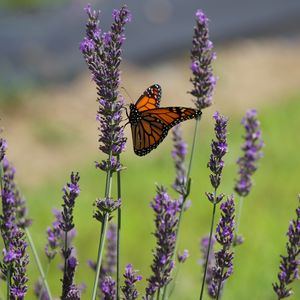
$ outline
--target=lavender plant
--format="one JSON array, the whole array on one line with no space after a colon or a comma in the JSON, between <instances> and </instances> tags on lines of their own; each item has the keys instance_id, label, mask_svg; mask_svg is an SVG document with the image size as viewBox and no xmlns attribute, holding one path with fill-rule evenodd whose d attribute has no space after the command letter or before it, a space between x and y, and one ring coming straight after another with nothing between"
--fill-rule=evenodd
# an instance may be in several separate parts
<instances>
[{"instance_id":1,"label":"lavender plant","mask_svg":"<svg viewBox=\"0 0 300 300\"><path fill-rule=\"evenodd\" d=\"M196 11L196 24L194 28L194 33L192 43L191 56L191 65L190 67L193 75L190 80L193 85L193 89L189 92L194 98L193 100L198 110L202 110L212 105L212 95L216 82L216 80L213 74L212 63L216 57L213 51L213 45L209 38L208 23L208 19L201 9ZM173 136L174 148L172 155L174 159L176 171L176 178L173 187L180 194L181 204L176 232L177 239L175 244L174 261L177 250L177 244L182 216L185 208L189 206L185 204L190 191L190 185L191 181L190 176L195 147L199 120L200 122L200 117L196 119L189 163L187 171L185 170L184 163L187 150L186 144L182 139L179 127L173 129ZM164 292L164 299L168 298L168 292L165 287Z\"/></svg>"},{"instance_id":2,"label":"lavender plant","mask_svg":"<svg viewBox=\"0 0 300 300\"><path fill-rule=\"evenodd\" d=\"M123 275L125 280L124 281L124 285L121 289L123 293L126 300L132 300L137 299L139 294L135 286L136 282L140 281L142 280L142 276L138 275L136 270L133 270L133 268L131 264L127 264L124 275Z\"/></svg>"},{"instance_id":3,"label":"lavender plant","mask_svg":"<svg viewBox=\"0 0 300 300\"><path fill-rule=\"evenodd\" d=\"M8 161L5 155L6 147L6 142L2 138L0 141L0 162L2 171L0 180L1 184L2 215L0 213L0 232L4 243L3 256L3 260L0 264L0 268L2 276L6 281L7 285L7 299L24 299L28 289L27 284L28 278L26 273L26 269L29 262L29 258L26 251L27 243L24 236L25 234L21 227L18 227L17 212L17 206L19 199L16 202L16 196L19 196L14 180L15 174L15 170Z\"/></svg>"},{"instance_id":4,"label":"lavender plant","mask_svg":"<svg viewBox=\"0 0 300 300\"><path fill-rule=\"evenodd\" d=\"M222 172L224 165L223 157L227 153L228 149L227 140L227 125L228 119L216 112L213 116L215 120L215 126L214 131L217 139L212 141L211 146L212 152L210 156L210 161L208 162L208 166L212 172L210 176L210 181L213 188L215 192L207 192L206 195L208 199L213 205L211 224L210 231L209 240L209 244L207 248L207 255L205 260L204 271L201 289L200 295L200 299L202 299L203 295L206 278L207 267L208 265L211 246L213 227L214 229L214 223L216 208L217 204L223 199L224 195L223 193L217 195L217 190L220 184Z\"/></svg>"},{"instance_id":5,"label":"lavender plant","mask_svg":"<svg viewBox=\"0 0 300 300\"><path fill-rule=\"evenodd\" d=\"M75 201L79 194L80 190L78 183L80 178L78 173L71 172L70 181L63 189L63 198L64 202L62 206L61 219L59 223L59 227L64 234L64 245L62 248L62 254L64 258L64 264L62 284L62 299L80 299L80 292L78 288L74 283L74 277L75 271L77 264L77 260L75 256L71 255L73 249L68 243L68 233L74 228L73 217L73 210L75 205Z\"/></svg>"},{"instance_id":6,"label":"lavender plant","mask_svg":"<svg viewBox=\"0 0 300 300\"><path fill-rule=\"evenodd\" d=\"M245 154L236 161L239 167L239 178L236 182L234 189L240 197L237 219L236 225L236 229L234 243L236 245L241 244L243 240L242 236L238 236L238 229L240 221L243 202L244 197L246 197L250 192L253 184L252 177L257 169L257 161L263 156L262 149L264 145L262 138L262 133L260 127L260 123L257 117L257 113L255 109L247 110L245 117L242 119L241 123L245 129L246 133L244 137L245 141L241 148L244 153Z\"/></svg>"},{"instance_id":7,"label":"lavender plant","mask_svg":"<svg viewBox=\"0 0 300 300\"><path fill-rule=\"evenodd\" d=\"M287 287L296 280L299 279L300 251L300 195L298 195L299 204L296 210L296 218L290 222L287 234L288 238L288 242L286 243L287 255L281 255L281 259L279 268L278 279L279 283L273 283L273 289L279 299L287 298L293 294L292 288Z\"/></svg>"},{"instance_id":8,"label":"lavender plant","mask_svg":"<svg viewBox=\"0 0 300 300\"><path fill-rule=\"evenodd\" d=\"M217 299L221 298L221 293L224 282L229 278L233 271L233 261L234 253L229 249L233 246L234 230L234 215L235 211L234 200L233 195L230 197L228 197L227 201L221 204L220 208L221 210L221 218L216 230L215 238L217 242L222 246L221 250L215 253L215 264L212 268L211 280L210 280L208 288L210 296Z\"/></svg>"},{"instance_id":9,"label":"lavender plant","mask_svg":"<svg viewBox=\"0 0 300 300\"><path fill-rule=\"evenodd\" d=\"M176 228L178 221L178 213L180 210L179 202L170 198L164 187L157 187L157 194L151 205L152 208L155 214L155 227L156 227L154 235L156 239L156 248L154 252L154 259L152 263L151 268L153 274L147 279L148 283L145 299L152 299L156 293L157 300L159 298L161 289L169 283L171 272L175 265L174 255L176 239Z\"/></svg>"},{"instance_id":10,"label":"lavender plant","mask_svg":"<svg viewBox=\"0 0 300 300\"><path fill-rule=\"evenodd\" d=\"M99 12L93 11L89 5L86 9L88 16L88 21L86 27L86 36L82 42L80 48L97 87L98 100L99 106L97 117L99 124L99 140L100 144L99 149L107 155L107 159L95 165L106 172L106 182L105 195L103 200L98 200L96 204L98 209L95 216L102 224L101 237L100 238L96 272L93 291L93 298L95 300L102 259L102 256L108 221L111 214L114 209L118 209L118 221L120 221L121 210L119 205L115 205L111 202L119 202L121 197L119 192L117 201L111 200L111 187L112 173L121 170L120 155L125 148L126 138L124 137L123 128L120 124L122 120L122 109L124 105L124 101L118 91L120 83L120 71L119 67L121 62L122 46L125 39L124 33L126 24L132 19L129 11L125 5L119 10L113 10L113 23L109 32L103 32L99 26ZM117 260L117 299L119 296L119 254ZM119 250L120 233L118 229L118 248ZM101 215L104 217L100 219L96 217ZM121 185L119 179L117 184ZM120 223L117 228L120 229Z\"/></svg>"}]
</instances>

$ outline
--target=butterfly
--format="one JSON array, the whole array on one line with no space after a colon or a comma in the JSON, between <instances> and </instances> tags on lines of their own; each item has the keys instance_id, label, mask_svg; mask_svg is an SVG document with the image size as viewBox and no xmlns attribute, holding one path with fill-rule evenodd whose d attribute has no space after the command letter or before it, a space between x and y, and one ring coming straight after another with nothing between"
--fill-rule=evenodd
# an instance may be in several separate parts
<instances>
[{"instance_id":1,"label":"butterfly","mask_svg":"<svg viewBox=\"0 0 300 300\"><path fill-rule=\"evenodd\" d=\"M130 112L128 116L129 122L131 126L132 135L134 152L139 156L143 156L149 153L161 143L167 135L169 130L174 126L179 123L189 119L197 118L201 116L201 111L195 109L183 107L160 107L161 92L161 88L158 84L154 84L147 89L140 97L135 104L129 104Z\"/></svg>"}]
</instances>

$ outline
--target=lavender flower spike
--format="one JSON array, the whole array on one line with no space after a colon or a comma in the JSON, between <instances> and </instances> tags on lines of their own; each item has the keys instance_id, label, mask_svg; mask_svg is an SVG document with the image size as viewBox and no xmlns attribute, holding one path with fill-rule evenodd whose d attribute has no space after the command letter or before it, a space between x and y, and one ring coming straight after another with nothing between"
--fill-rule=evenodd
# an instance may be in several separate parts
<instances>
[{"instance_id":1,"label":"lavender flower spike","mask_svg":"<svg viewBox=\"0 0 300 300\"><path fill-rule=\"evenodd\" d=\"M7 143L5 139L1 138L0 139L0 163L1 163L5 155L7 147ZM2 132L1 128L0 130L0 134Z\"/></svg>"},{"instance_id":2,"label":"lavender flower spike","mask_svg":"<svg viewBox=\"0 0 300 300\"><path fill-rule=\"evenodd\" d=\"M142 280L142 276L138 275L136 275L136 271L134 270L133 269L131 264L128 264L125 269L124 278L125 278L124 282L124 286L121 288L125 298L124 299L128 300L132 300L137 299L139 294L137 290L136 291L135 283L141 280Z\"/></svg>"},{"instance_id":3,"label":"lavender flower spike","mask_svg":"<svg viewBox=\"0 0 300 300\"><path fill-rule=\"evenodd\" d=\"M220 208L222 212L221 213L221 218L216 230L215 238L220 245L223 246L221 250L215 253L215 265L212 270L212 278L210 284L208 288L211 296L215 297L219 295L225 280L227 280L233 271L233 252L229 251L233 243L234 235L234 215L235 211L234 200L233 195L230 197L228 197L227 201L221 204Z\"/></svg>"},{"instance_id":4,"label":"lavender flower spike","mask_svg":"<svg viewBox=\"0 0 300 300\"><path fill-rule=\"evenodd\" d=\"M70 178L71 182L66 184L68 185L63 188L63 198L64 202L62 206L63 206L63 210L61 214L61 218L59 221L59 227L64 234L64 241L62 249L62 253L64 258L64 266L62 283L62 299L80 299L80 292L77 286L73 283L74 279L75 271L77 264L77 260L72 254L73 249L68 243L68 233L74 228L73 217L73 210L75 205L75 201L79 194L80 190L78 183L80 178L78 173L73 173L72 171Z\"/></svg>"},{"instance_id":5,"label":"lavender flower spike","mask_svg":"<svg viewBox=\"0 0 300 300\"><path fill-rule=\"evenodd\" d=\"M221 180L222 171L224 166L224 162L223 159L224 155L228 152L227 137L227 125L228 119L216 112L213 116L215 120L215 130L216 140L213 140L211 144L212 152L210 156L210 160L207 165L210 169L212 173L210 176L211 183L215 190L219 187ZM208 198L212 203L216 203L220 202L223 198L223 194L217 196L213 193L206 193Z\"/></svg>"},{"instance_id":6,"label":"lavender flower spike","mask_svg":"<svg viewBox=\"0 0 300 300\"><path fill-rule=\"evenodd\" d=\"M178 213L180 209L180 203L171 199L163 187L157 187L157 195L151 205L152 208L155 214L155 223L156 229L154 235L156 237L157 243L156 249L154 253L154 259L151 267L153 274L147 280L149 284L146 290L146 299L151 298L159 288L166 286L169 282L171 278L170 277L171 272L174 267L175 261L173 260L176 240L176 231L178 220Z\"/></svg>"},{"instance_id":7,"label":"lavender flower spike","mask_svg":"<svg viewBox=\"0 0 300 300\"><path fill-rule=\"evenodd\" d=\"M212 69L212 63L216 56L213 50L213 43L209 40L208 21L209 21L205 14L201 10L197 10L196 15L196 25L194 29L193 43L191 53L191 69L194 76L190 79L193 85L193 89L189 92L196 98L195 104L198 109L201 110L212 105L212 96L213 90L216 84L216 79L213 74Z\"/></svg>"},{"instance_id":8,"label":"lavender flower spike","mask_svg":"<svg viewBox=\"0 0 300 300\"><path fill-rule=\"evenodd\" d=\"M299 279L299 273L298 267L300 264L299 255L300 257L300 195L298 195L299 204L296 210L296 218L290 222L287 234L288 238L288 241L286 245L287 251L287 256L281 255L280 270L278 277L279 283L273 283L273 288L279 299L287 298L293 293L292 289L287 287L289 285L296 279Z\"/></svg>"},{"instance_id":9,"label":"lavender flower spike","mask_svg":"<svg viewBox=\"0 0 300 300\"><path fill-rule=\"evenodd\" d=\"M115 300L116 294L116 284L114 280L109 276L108 276L106 277L105 277L101 284L101 289L103 296L102 300Z\"/></svg>"},{"instance_id":10,"label":"lavender flower spike","mask_svg":"<svg viewBox=\"0 0 300 300\"><path fill-rule=\"evenodd\" d=\"M29 262L29 258L26 253L27 243L25 242L24 233L17 225L16 214L16 186L14 181L15 169L10 165L5 156L2 157L3 173L1 179L1 189L2 213L0 216L0 232L4 242L3 257L3 261L0 265L0 270L4 278L9 282L9 286L8 286L11 299L24 299L27 291L27 283L28 279L26 273L26 268Z\"/></svg>"},{"instance_id":11,"label":"lavender flower spike","mask_svg":"<svg viewBox=\"0 0 300 300\"><path fill-rule=\"evenodd\" d=\"M186 194L187 174L186 169L184 164L186 155L187 155L187 145L183 139L182 136L182 131L180 127L180 125L176 125L172 131L174 148L173 148L172 152L172 156L174 160L176 172L176 178L172 186L176 192L177 191L183 198Z\"/></svg>"},{"instance_id":12,"label":"lavender flower spike","mask_svg":"<svg viewBox=\"0 0 300 300\"><path fill-rule=\"evenodd\" d=\"M262 137L260 126L260 123L257 118L257 114L256 110L252 109L252 110L247 111L246 115L241 122L246 131L245 140L244 146L243 144L242 149L244 152L244 156L239 158L237 161L240 169L239 172L240 177L237 181L235 186L235 190L240 196L244 197L248 195L251 189L253 183L251 178L257 168L256 163L262 156L262 152L261 149L263 148L264 144Z\"/></svg>"},{"instance_id":13,"label":"lavender flower spike","mask_svg":"<svg viewBox=\"0 0 300 300\"><path fill-rule=\"evenodd\" d=\"M124 32L126 23L131 20L131 16L126 6L124 6L119 10L114 10L113 15L114 21L109 32L102 32L99 26L99 12L93 11L89 5L86 9L88 16L88 21L86 27L86 36L80 45L80 49L89 68L92 74L92 78L95 82L97 86L97 90L99 107L97 117L99 124L99 140L100 144L99 149L109 155L115 156L121 153L125 147L126 138L124 137L123 128L120 124L122 120L121 111L124 105L123 100L120 96L118 90L120 83L120 72L119 67L121 60L122 49L121 48L125 39ZM118 161L109 156L107 161L95 164L105 170L109 167L112 172L121 168L116 165Z\"/></svg>"}]
</instances>

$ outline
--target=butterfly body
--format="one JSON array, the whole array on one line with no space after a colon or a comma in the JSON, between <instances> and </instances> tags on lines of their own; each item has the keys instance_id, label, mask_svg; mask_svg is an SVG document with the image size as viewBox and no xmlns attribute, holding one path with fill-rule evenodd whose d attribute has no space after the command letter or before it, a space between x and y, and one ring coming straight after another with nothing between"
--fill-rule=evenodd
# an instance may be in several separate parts
<instances>
[{"instance_id":1,"label":"butterfly body","mask_svg":"<svg viewBox=\"0 0 300 300\"><path fill-rule=\"evenodd\" d=\"M154 84L145 91L135 104L130 104L129 122L131 126L133 141L134 151L137 155L142 156L147 154L157 147L167 135L169 130L177 124L186 120L200 117L201 111L190 108L182 107L164 107L160 108L161 89L158 84Z\"/></svg>"}]
</instances>

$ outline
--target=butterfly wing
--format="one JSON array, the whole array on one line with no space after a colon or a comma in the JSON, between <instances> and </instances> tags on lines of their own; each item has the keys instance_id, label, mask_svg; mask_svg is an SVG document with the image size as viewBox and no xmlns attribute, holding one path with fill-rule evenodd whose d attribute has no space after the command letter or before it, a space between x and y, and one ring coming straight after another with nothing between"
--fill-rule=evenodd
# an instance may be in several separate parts
<instances>
[{"instance_id":1,"label":"butterfly wing","mask_svg":"<svg viewBox=\"0 0 300 300\"><path fill-rule=\"evenodd\" d=\"M141 119L135 124L131 126L132 130L133 141L134 151L137 155L142 156L147 154L157 147L164 139L167 135L169 130L170 129L177 124L186 120L195 118L201 115L200 111L191 108L179 107L168 107L164 108L157 108L149 110L143 111L141 114Z\"/></svg>"},{"instance_id":2,"label":"butterfly wing","mask_svg":"<svg viewBox=\"0 0 300 300\"><path fill-rule=\"evenodd\" d=\"M137 101L135 105L139 112L140 112L152 109L158 108L160 104L161 94L161 87L157 84L153 84L155 85L150 86L141 96Z\"/></svg>"}]
</instances>

